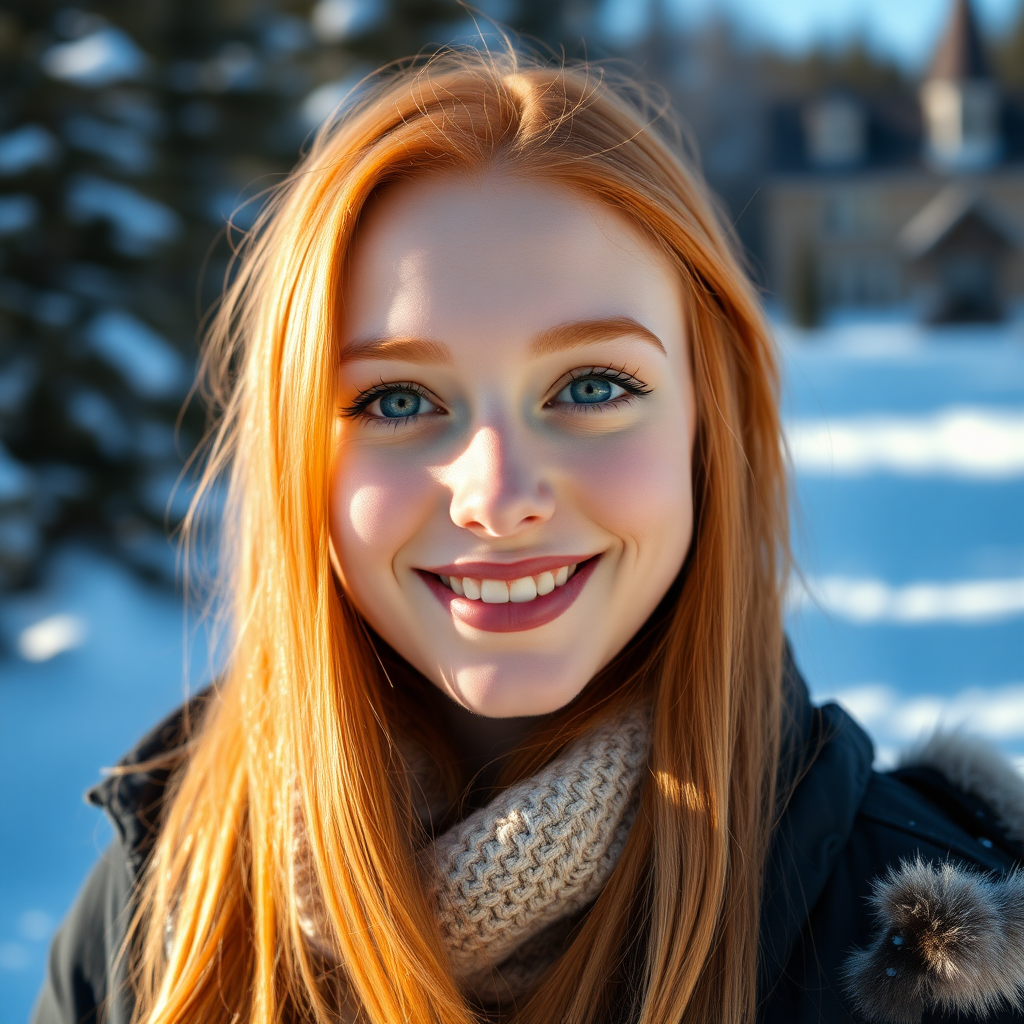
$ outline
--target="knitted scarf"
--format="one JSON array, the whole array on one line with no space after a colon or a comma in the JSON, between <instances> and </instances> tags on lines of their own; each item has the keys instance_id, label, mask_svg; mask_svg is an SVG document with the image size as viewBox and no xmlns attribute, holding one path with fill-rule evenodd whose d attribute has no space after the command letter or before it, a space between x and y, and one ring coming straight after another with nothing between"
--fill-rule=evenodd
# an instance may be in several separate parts
<instances>
[{"instance_id":1,"label":"knitted scarf","mask_svg":"<svg viewBox=\"0 0 1024 1024\"><path fill-rule=\"evenodd\" d=\"M532 777L510 787L432 840L419 853L417 866L429 899L435 910L454 976L468 997L485 1006L524 996L558 955L575 922L600 893L617 862L636 814L649 744L649 711L634 707L621 717L600 724ZM292 889L301 928L311 949L329 962L339 962L313 871L301 813L296 814L292 860ZM407 759L415 791L431 792L430 781Z\"/></svg>"}]
</instances>

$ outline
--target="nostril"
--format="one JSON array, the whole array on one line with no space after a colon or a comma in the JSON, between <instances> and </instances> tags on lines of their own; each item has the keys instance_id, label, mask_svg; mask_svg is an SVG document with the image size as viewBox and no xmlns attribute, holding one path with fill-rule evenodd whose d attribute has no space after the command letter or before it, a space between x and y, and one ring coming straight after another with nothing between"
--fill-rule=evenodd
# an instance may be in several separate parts
<instances>
[{"instance_id":1,"label":"nostril","mask_svg":"<svg viewBox=\"0 0 1024 1024\"><path fill-rule=\"evenodd\" d=\"M554 496L548 493L534 493L534 488L518 488L501 481L488 481L488 487L453 492L450 513L451 518L456 525L480 535L507 536L525 529L532 529L546 522L553 512Z\"/></svg>"}]
</instances>

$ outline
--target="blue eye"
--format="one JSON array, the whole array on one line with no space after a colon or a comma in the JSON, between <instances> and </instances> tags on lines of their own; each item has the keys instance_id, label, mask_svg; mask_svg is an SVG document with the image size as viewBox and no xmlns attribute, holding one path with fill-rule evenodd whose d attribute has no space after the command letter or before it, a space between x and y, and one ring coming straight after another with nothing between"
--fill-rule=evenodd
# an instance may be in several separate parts
<instances>
[{"instance_id":1,"label":"blue eye","mask_svg":"<svg viewBox=\"0 0 1024 1024\"><path fill-rule=\"evenodd\" d=\"M611 402L627 393L625 388L603 377L581 377L573 381L559 391L554 400L557 403L584 405L594 405Z\"/></svg>"},{"instance_id":2,"label":"blue eye","mask_svg":"<svg viewBox=\"0 0 1024 1024\"><path fill-rule=\"evenodd\" d=\"M403 418L417 415L420 411L423 401L422 396L414 392L396 390L384 395L374 403L379 406L380 414L387 418Z\"/></svg>"},{"instance_id":3,"label":"blue eye","mask_svg":"<svg viewBox=\"0 0 1024 1024\"><path fill-rule=\"evenodd\" d=\"M568 390L572 400L578 403L596 403L608 401L615 397L612 390L617 387L607 380L590 378L592 379L578 380L569 385ZM622 388L616 388L621 392Z\"/></svg>"},{"instance_id":4,"label":"blue eye","mask_svg":"<svg viewBox=\"0 0 1024 1024\"><path fill-rule=\"evenodd\" d=\"M369 420L396 422L406 420L412 420L421 415L442 411L416 385L390 384L382 384L360 395L353 405L342 411L344 415L355 418L361 416Z\"/></svg>"}]
</instances>

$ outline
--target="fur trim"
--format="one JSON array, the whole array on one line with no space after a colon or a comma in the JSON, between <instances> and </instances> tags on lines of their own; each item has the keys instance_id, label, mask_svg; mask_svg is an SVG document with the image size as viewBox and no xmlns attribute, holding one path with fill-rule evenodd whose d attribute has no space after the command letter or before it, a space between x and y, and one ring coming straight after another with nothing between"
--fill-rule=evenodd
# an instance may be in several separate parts
<instances>
[{"instance_id":1,"label":"fur trim","mask_svg":"<svg viewBox=\"0 0 1024 1024\"><path fill-rule=\"evenodd\" d=\"M845 969L846 986L858 1010L869 1020L889 1024L917 1024L926 1011L984 1016L1003 1004L1024 1010L1024 872L1017 871L998 879L948 864L934 865L919 858L896 867L876 883L871 900L880 931L871 947L854 952Z\"/></svg>"},{"instance_id":2,"label":"fur trim","mask_svg":"<svg viewBox=\"0 0 1024 1024\"><path fill-rule=\"evenodd\" d=\"M992 810L1012 840L1024 843L1024 779L1011 763L986 740L960 730L945 731L937 730L919 745L907 751L900 759L899 767L919 765L934 769L956 787L982 801Z\"/></svg>"}]
</instances>

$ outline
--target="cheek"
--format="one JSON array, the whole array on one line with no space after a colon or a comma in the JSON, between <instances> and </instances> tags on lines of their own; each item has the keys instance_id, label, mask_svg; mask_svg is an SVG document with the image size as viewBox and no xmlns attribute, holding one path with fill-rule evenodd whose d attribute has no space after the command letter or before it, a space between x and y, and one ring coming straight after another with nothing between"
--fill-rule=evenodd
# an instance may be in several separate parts
<instances>
[{"instance_id":1,"label":"cheek","mask_svg":"<svg viewBox=\"0 0 1024 1024\"><path fill-rule=\"evenodd\" d=\"M380 457L380 453L367 454L341 450L336 457L332 472L330 497L332 538L344 576L359 578L359 570L364 567L390 565L396 554L421 525L430 505L430 479L419 469L401 465L401 460Z\"/></svg>"},{"instance_id":2,"label":"cheek","mask_svg":"<svg viewBox=\"0 0 1024 1024\"><path fill-rule=\"evenodd\" d=\"M672 423L664 429L644 429L616 438L604 438L601 444L580 453L581 457L574 461L573 476L581 504L592 519L610 532L636 545L641 555L652 555L651 543L655 541L661 557L671 552L681 560L689 544L693 522L690 437L685 425Z\"/></svg>"}]
</instances>

